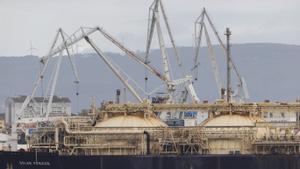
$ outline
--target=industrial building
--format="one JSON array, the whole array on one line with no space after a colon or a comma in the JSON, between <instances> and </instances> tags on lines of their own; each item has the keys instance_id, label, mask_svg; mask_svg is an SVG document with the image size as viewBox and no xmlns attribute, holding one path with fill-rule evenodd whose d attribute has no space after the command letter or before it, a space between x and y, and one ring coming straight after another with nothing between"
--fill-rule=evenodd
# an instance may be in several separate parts
<instances>
[{"instance_id":1,"label":"industrial building","mask_svg":"<svg viewBox=\"0 0 300 169\"><path fill-rule=\"evenodd\" d=\"M26 98L26 96L19 96L15 97L10 97L6 99L5 104L6 109L5 116L5 120L6 124L10 125L15 123L19 116L17 112L21 109L22 105ZM23 118L43 117L46 112L46 110L48 103L48 98L40 97L34 97L30 102L23 112L22 115ZM61 97L55 96L53 97L52 106L52 110L49 116L70 116L71 114L71 102L69 98L67 97Z\"/></svg>"}]
</instances>

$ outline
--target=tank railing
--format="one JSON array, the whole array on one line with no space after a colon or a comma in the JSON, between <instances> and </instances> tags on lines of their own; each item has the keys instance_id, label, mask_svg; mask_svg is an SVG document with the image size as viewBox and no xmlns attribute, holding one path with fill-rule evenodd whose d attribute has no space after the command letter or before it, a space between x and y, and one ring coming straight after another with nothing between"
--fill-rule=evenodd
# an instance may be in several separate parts
<instances>
[{"instance_id":1,"label":"tank railing","mask_svg":"<svg viewBox=\"0 0 300 169\"><path fill-rule=\"evenodd\" d=\"M255 153L258 154L300 154L300 146L299 142L279 142L272 142L268 141L267 143L263 142L260 142L253 144Z\"/></svg>"},{"instance_id":2,"label":"tank railing","mask_svg":"<svg viewBox=\"0 0 300 169\"><path fill-rule=\"evenodd\" d=\"M77 134L74 134L68 135L64 137L64 146L67 147L75 147L84 149L87 147L93 147L102 149L109 148L115 148L120 147L118 148L127 147L134 147L144 153L146 152L147 148L146 138L144 136L144 131L127 133L119 132L116 133L113 131L110 132L102 133Z\"/></svg>"},{"instance_id":3,"label":"tank railing","mask_svg":"<svg viewBox=\"0 0 300 169\"><path fill-rule=\"evenodd\" d=\"M255 131L254 129L248 128L228 128L224 129L218 128L208 128L210 129L205 129L205 131L204 132L207 138L230 138L234 139L239 138L250 137L254 135Z\"/></svg>"},{"instance_id":4,"label":"tank railing","mask_svg":"<svg viewBox=\"0 0 300 169\"><path fill-rule=\"evenodd\" d=\"M113 135L109 134L93 135L83 135L79 136L75 135L71 136L65 136L64 139L64 146L74 149L84 151L88 151L91 149L97 150L98 148L98 154L110 154L109 152L116 149L128 154L129 153L133 151L134 149L135 153L139 152L139 154L145 154L146 152L146 148L144 148L146 145L144 137L143 138L144 133L141 133L138 135L134 133L130 135L126 134L121 134Z\"/></svg>"},{"instance_id":5,"label":"tank railing","mask_svg":"<svg viewBox=\"0 0 300 169\"><path fill-rule=\"evenodd\" d=\"M126 143L129 144L135 144L136 140L141 140L143 133L138 133L140 134L135 133L129 134L130 133L120 134L121 133L116 134L108 133L110 134L92 135L82 135L78 136L78 135L65 136L64 139L64 145L67 146L85 145L89 146L90 145L100 145L107 144L107 143L111 144L112 141L115 141L122 144Z\"/></svg>"},{"instance_id":6,"label":"tank railing","mask_svg":"<svg viewBox=\"0 0 300 169\"><path fill-rule=\"evenodd\" d=\"M55 145L54 133L50 132L46 132L42 131L44 132L38 132L32 135L31 139L30 137L29 143L31 148L55 148L56 143Z\"/></svg>"}]
</instances>

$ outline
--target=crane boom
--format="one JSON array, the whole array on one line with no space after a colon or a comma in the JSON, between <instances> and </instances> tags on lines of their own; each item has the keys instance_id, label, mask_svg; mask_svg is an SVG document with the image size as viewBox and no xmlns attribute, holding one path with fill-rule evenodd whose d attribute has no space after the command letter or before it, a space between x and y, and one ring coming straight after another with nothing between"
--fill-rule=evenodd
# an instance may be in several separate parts
<instances>
[{"instance_id":1,"label":"crane boom","mask_svg":"<svg viewBox=\"0 0 300 169\"><path fill-rule=\"evenodd\" d=\"M60 33L65 47L69 61L71 65L72 71L76 80L75 83L79 83L79 78L77 69L74 62L73 61L71 57L70 50L69 52L69 47L67 46L67 42L64 35L63 31L61 29Z\"/></svg>"},{"instance_id":2,"label":"crane boom","mask_svg":"<svg viewBox=\"0 0 300 169\"><path fill-rule=\"evenodd\" d=\"M143 101L143 100L139 95L137 91L128 83L128 80L126 80L120 71L114 66L110 60L94 43L88 36L84 36L84 38L91 46L102 60L106 63L113 72L121 81L126 87L129 91L130 90L133 95L138 101L142 103Z\"/></svg>"},{"instance_id":3,"label":"crane boom","mask_svg":"<svg viewBox=\"0 0 300 169\"><path fill-rule=\"evenodd\" d=\"M34 84L33 91L32 89L31 95L27 96L21 107L17 113L17 114L19 117L17 118L21 118L24 110L27 105L29 104L30 100L34 97L39 85L41 82L44 76L46 70L48 66L49 60L50 58L66 49L70 46L74 44L83 39L85 35L89 35L97 31L97 28L92 28L85 32L83 32L78 36L77 37L74 33L72 39L71 37L62 41L64 42L55 48L56 45L60 34L61 35L62 35L62 31L61 28L59 28L56 34L50 49L47 55L46 55L41 59L41 63L45 64L44 65L41 71ZM78 75L75 75L76 81L78 81ZM75 65L71 63L73 65L72 68ZM63 35L62 38L64 38ZM76 73L76 68L75 71Z\"/></svg>"},{"instance_id":4,"label":"crane boom","mask_svg":"<svg viewBox=\"0 0 300 169\"><path fill-rule=\"evenodd\" d=\"M54 77L52 83L50 94L47 106L46 116L48 119L50 112L51 114L52 108L52 103L55 90L57 82L60 69L62 57L62 55L63 57L62 52L60 52L56 66Z\"/></svg>"},{"instance_id":5,"label":"crane boom","mask_svg":"<svg viewBox=\"0 0 300 169\"><path fill-rule=\"evenodd\" d=\"M214 25L205 8L203 8L202 12L196 20L195 25L195 35L196 39L195 46L195 51L194 66L192 69L193 72L194 70L195 79L197 80L198 73L198 69L197 69L199 64L198 62L198 58L200 47L201 40L204 21L205 17L206 18L208 22L208 24L211 28L219 43L225 54L226 56L226 47L222 40L221 39ZM243 92L241 98L245 99L248 98L248 91L245 83L243 79L238 71L236 66L233 61L232 58L231 54L230 53L229 59L229 63L230 67L232 67L235 74L236 74L238 82L238 88L242 88L242 90L239 90ZM197 25L199 24L200 26L200 30L199 34L197 34L198 32ZM199 37L196 36L199 35ZM218 81L217 84L218 86ZM219 90L218 93L220 92Z\"/></svg>"},{"instance_id":6,"label":"crane boom","mask_svg":"<svg viewBox=\"0 0 300 169\"><path fill-rule=\"evenodd\" d=\"M33 91L32 89L31 95L27 96L21 107L17 113L16 113L18 117L18 119L22 119L21 118L23 115L24 110L27 105L28 105L30 101L34 96L39 86L39 85L43 78L47 67L49 62L49 59L47 59L47 61L46 59L44 63L43 60L41 60L43 64L44 64L42 69L37 78L34 84ZM50 54L55 46L55 45L57 42L59 35L59 30L58 30L52 43L50 50L49 49L48 55Z\"/></svg>"},{"instance_id":7,"label":"crane boom","mask_svg":"<svg viewBox=\"0 0 300 169\"><path fill-rule=\"evenodd\" d=\"M194 87L192 83L192 81L191 77L186 75L185 67L184 66L182 62L181 63L181 58L173 37L172 33L168 20L164 7L164 6L161 0L160 1L160 8L161 6L162 13L167 30L169 37L171 41L172 47L173 47L176 58L177 64L180 70L182 76L184 77L184 76L188 79L185 84L185 91L189 91L187 92L190 93L191 96L193 101L195 102L199 102L200 100L197 95ZM186 100L186 98L184 98L181 100ZM186 97L188 95L182 95Z\"/></svg>"},{"instance_id":8,"label":"crane boom","mask_svg":"<svg viewBox=\"0 0 300 169\"><path fill-rule=\"evenodd\" d=\"M77 36L74 34L69 38L64 41L66 42L64 42L58 46L54 49L50 51L47 55L42 58L42 62L46 62L44 61L46 60L66 49L67 47L71 46L76 43L83 39L85 35L89 35L92 34L97 31L97 27L95 28L90 28L89 30L82 33L78 36Z\"/></svg>"},{"instance_id":9,"label":"crane boom","mask_svg":"<svg viewBox=\"0 0 300 169\"><path fill-rule=\"evenodd\" d=\"M226 47L219 35L214 25L206 11L204 11L204 13L209 23L212 28L214 33L217 38L217 39L219 42L219 43L223 49L223 50L226 54ZM232 56L230 55L229 59L230 63L229 61L231 67L232 67L238 78L240 83L242 84L242 78L237 69L234 63L233 64Z\"/></svg>"},{"instance_id":10,"label":"crane boom","mask_svg":"<svg viewBox=\"0 0 300 169\"><path fill-rule=\"evenodd\" d=\"M156 19L156 27L158 38L160 49L162 57L163 65L164 74L166 77L168 81L172 81L171 80L170 65L169 60L166 49L161 28L159 20L159 16L158 9L154 9L154 15Z\"/></svg>"},{"instance_id":11,"label":"crane boom","mask_svg":"<svg viewBox=\"0 0 300 169\"><path fill-rule=\"evenodd\" d=\"M138 63L142 65L164 82L167 84L165 85L175 85L172 82L167 80L165 76L161 75L159 71L156 68L149 64L146 64L144 60L129 49L127 48L123 45L116 39L111 35L104 30L103 28L98 28L99 32L107 39L109 40L114 44L120 49L124 52L131 58L133 59ZM194 94L192 97L194 101L199 101L199 98ZM187 89L190 90L188 91L193 90L189 93L196 93L194 89ZM190 88L191 86L187 87ZM185 82L187 81L186 79Z\"/></svg>"},{"instance_id":12,"label":"crane boom","mask_svg":"<svg viewBox=\"0 0 300 169\"><path fill-rule=\"evenodd\" d=\"M192 71L195 70L195 74L194 74L196 78L198 75L198 69L199 63L198 59L200 48L202 37L203 27L203 23L204 17L203 18L204 12L204 10L198 18L197 17L196 23L198 19L199 21L199 18L201 18L200 25L200 29L198 37L197 34L197 28L195 23L195 31L194 33L196 38L195 41L195 51L194 64L194 68L193 66ZM197 79L198 78L194 79L197 80Z\"/></svg>"},{"instance_id":13,"label":"crane boom","mask_svg":"<svg viewBox=\"0 0 300 169\"><path fill-rule=\"evenodd\" d=\"M168 18L165 11L163 4L164 3L160 0L160 5L162 13L167 30L171 43L173 47L176 58L177 64L180 69L182 76L185 76L186 74L184 66L182 62L181 63L181 58L178 50L176 46L175 41L173 37L172 33L168 20Z\"/></svg>"},{"instance_id":14,"label":"crane boom","mask_svg":"<svg viewBox=\"0 0 300 169\"><path fill-rule=\"evenodd\" d=\"M155 27L157 32L158 39L163 65L164 74L166 78L169 82L167 85L168 94L169 98L168 102L172 102L173 101L173 97L175 90L176 85L174 85L174 79L172 79L171 74L171 67L165 44L161 27L160 22L159 14L159 10L158 8L160 7L169 38L173 47L176 59L177 64L180 70L180 72L183 78L178 80L184 80L185 84L185 86L184 84L185 90L189 92L194 102L198 102L199 100L196 93L192 83L192 80L185 80L190 78L187 76L178 50L176 46L168 20L164 7L164 6L161 0L154 0L149 9L149 19L151 16L152 18L149 22L147 34L147 39L146 52L145 63L149 62L148 61L149 52L152 40ZM152 12L152 17L151 15L151 10ZM181 100L185 100L187 99L183 99Z\"/></svg>"},{"instance_id":15,"label":"crane boom","mask_svg":"<svg viewBox=\"0 0 300 169\"><path fill-rule=\"evenodd\" d=\"M157 10L157 7L158 3L154 3L158 0L155 0L151 5L149 8L149 16L148 16L150 20L148 24L147 36L146 47L145 63L147 64L148 62L149 54L152 41L153 37L154 31L156 20L156 18L154 14L154 10L153 12L152 9L153 5L155 10L156 8ZM152 12L152 19L150 19L151 14L151 10ZM149 24L150 22L150 26Z\"/></svg>"},{"instance_id":16,"label":"crane boom","mask_svg":"<svg viewBox=\"0 0 300 169\"><path fill-rule=\"evenodd\" d=\"M218 93L220 98L222 97L221 90L223 87L221 78L218 66L216 59L216 57L214 51L212 47L211 40L210 40L208 32L204 23L203 22L203 26L205 34L207 46L209 50L211 63L213 70L214 75L218 90Z\"/></svg>"},{"instance_id":17,"label":"crane boom","mask_svg":"<svg viewBox=\"0 0 300 169\"><path fill-rule=\"evenodd\" d=\"M140 64L144 66L146 68L152 73L162 80L162 81L167 82L169 82L168 81L165 76L162 75L157 69L150 65L145 63L145 61L140 57L130 50L123 45L113 37L104 30L105 29L99 28L98 30L102 35L113 43L120 49L125 52L128 56L136 61Z\"/></svg>"}]
</instances>

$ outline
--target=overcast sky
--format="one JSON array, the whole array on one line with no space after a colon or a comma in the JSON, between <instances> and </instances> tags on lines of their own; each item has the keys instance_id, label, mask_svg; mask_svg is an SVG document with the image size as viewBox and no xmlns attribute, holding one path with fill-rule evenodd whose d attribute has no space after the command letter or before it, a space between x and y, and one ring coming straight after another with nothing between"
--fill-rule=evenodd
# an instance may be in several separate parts
<instances>
[{"instance_id":1,"label":"overcast sky","mask_svg":"<svg viewBox=\"0 0 300 169\"><path fill-rule=\"evenodd\" d=\"M144 50L145 44L147 23L148 7L153 0L0 0L0 56L17 56L30 54L30 41L36 49L33 54L46 55L56 31L61 26L67 33L71 33L81 26L94 26L99 25L118 38L129 47L135 50ZM206 7L216 26L222 36L226 27L230 27L233 34L232 43L262 42L286 43L300 45L300 0L191 0L164 0L164 2L176 42L181 46L191 46L193 42L193 24L203 7ZM111 45L104 42L100 44L103 50L108 51L114 50Z\"/></svg>"}]
</instances>

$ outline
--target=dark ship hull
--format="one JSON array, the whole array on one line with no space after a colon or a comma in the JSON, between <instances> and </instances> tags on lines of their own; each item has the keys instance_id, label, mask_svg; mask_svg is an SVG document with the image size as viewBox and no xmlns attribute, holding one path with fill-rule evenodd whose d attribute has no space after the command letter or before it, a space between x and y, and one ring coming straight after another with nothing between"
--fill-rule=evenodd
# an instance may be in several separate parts
<instances>
[{"instance_id":1,"label":"dark ship hull","mask_svg":"<svg viewBox=\"0 0 300 169\"><path fill-rule=\"evenodd\" d=\"M300 155L191 155L173 156L169 155L165 156L164 155L158 156L61 156L57 154L26 152L0 152L0 169L300 169Z\"/></svg>"}]
</instances>

